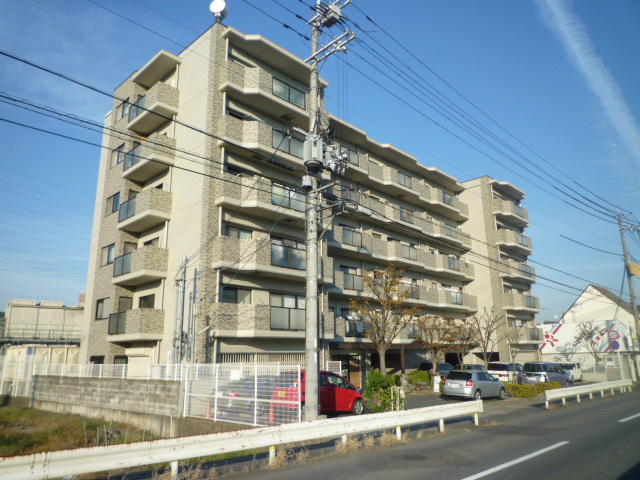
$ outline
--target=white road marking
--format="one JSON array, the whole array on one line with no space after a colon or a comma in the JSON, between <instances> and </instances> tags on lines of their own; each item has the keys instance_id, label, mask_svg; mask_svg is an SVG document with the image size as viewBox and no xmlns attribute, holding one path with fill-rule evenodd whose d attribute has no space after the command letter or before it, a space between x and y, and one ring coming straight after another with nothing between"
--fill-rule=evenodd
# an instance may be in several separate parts
<instances>
[{"instance_id":1,"label":"white road marking","mask_svg":"<svg viewBox=\"0 0 640 480\"><path fill-rule=\"evenodd\" d=\"M484 471L471 476L467 477L461 480L473 480L484 477L491 474L509 467L522 462L543 454L547 452L565 445L569 443L568 441L563 441L550 446L527 455L519 458Z\"/></svg>"},{"instance_id":2,"label":"white road marking","mask_svg":"<svg viewBox=\"0 0 640 480\"><path fill-rule=\"evenodd\" d=\"M633 415L629 417L622 419L617 422L622 423L623 423L627 421L631 420L635 418L640 417L640 413Z\"/></svg>"}]
</instances>

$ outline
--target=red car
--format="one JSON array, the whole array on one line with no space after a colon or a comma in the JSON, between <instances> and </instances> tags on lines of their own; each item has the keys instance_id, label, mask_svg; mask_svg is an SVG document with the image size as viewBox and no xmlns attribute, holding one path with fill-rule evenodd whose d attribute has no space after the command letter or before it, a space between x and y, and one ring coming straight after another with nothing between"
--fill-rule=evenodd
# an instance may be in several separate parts
<instances>
[{"instance_id":1,"label":"red car","mask_svg":"<svg viewBox=\"0 0 640 480\"><path fill-rule=\"evenodd\" d=\"M350 412L357 415L364 413L364 402L363 397L353 385L343 377L331 372L321 371L319 375L320 385L320 412L325 413ZM298 403L302 406L301 416L303 416L306 385L306 376L304 370L300 374L302 383L300 403L298 396L298 372L287 372L280 374L276 381L272 397L273 402L270 411L270 423L284 423L288 421L297 421L298 413Z\"/></svg>"}]
</instances>

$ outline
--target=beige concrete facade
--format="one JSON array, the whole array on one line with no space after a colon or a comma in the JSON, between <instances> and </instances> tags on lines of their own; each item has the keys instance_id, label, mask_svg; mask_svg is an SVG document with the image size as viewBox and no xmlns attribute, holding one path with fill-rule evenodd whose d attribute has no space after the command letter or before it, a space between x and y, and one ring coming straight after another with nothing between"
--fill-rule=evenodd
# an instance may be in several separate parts
<instances>
[{"instance_id":1,"label":"beige concrete facade","mask_svg":"<svg viewBox=\"0 0 640 480\"><path fill-rule=\"evenodd\" d=\"M497 332L497 341L502 339L509 330L518 329L522 335L519 343L516 347L505 341L499 341L495 357L504 362L511 361L510 352L517 349L516 362L539 360L538 348L544 341L541 331L535 323L535 314L540 311L539 299L533 296L532 287L536 280L535 268L529 265L528 258L533 252L533 243L524 231L529 224L528 211L520 205L526 193L514 185L485 176L462 183L464 190L459 197L469 206L469 220L464 226L473 239L472 258L475 265L475 281L469 285L468 292L477 296L480 312L485 308L492 309L505 320Z\"/></svg>"},{"instance_id":2,"label":"beige concrete facade","mask_svg":"<svg viewBox=\"0 0 640 480\"><path fill-rule=\"evenodd\" d=\"M70 306L58 301L42 301L18 299L14 299L7 304L6 317L3 328L0 332L0 337L5 344L33 343L44 344L69 343L79 344L85 315L84 308L84 295L82 295L77 305Z\"/></svg>"},{"instance_id":3,"label":"beige concrete facade","mask_svg":"<svg viewBox=\"0 0 640 480\"><path fill-rule=\"evenodd\" d=\"M309 122L309 68L302 60L263 37L249 35L217 23L178 56L162 51L118 87L114 95L129 102L116 101L104 124L123 133L120 139L106 130L98 184L82 356L85 361L176 362L175 347L182 329L191 341L195 335L194 361L206 362L234 359L301 359L304 354L304 244L304 197L286 189L300 187L303 168L300 145L294 137L283 141L280 132L291 126L306 130ZM468 226L475 213L463 196L464 187L454 177L393 146L371 139L364 131L326 112L337 144L348 152L351 167L342 178L324 172L325 181L339 181L345 188L333 187L333 194L347 201L336 216L329 197L323 200L319 274L323 360L342 359L359 373L368 356L366 343L349 317L349 299L362 294L362 277L391 263L402 268L414 302L430 314L463 319L483 304L470 287L479 271L467 254L472 247ZM404 330L391 357L407 346L407 367L417 366L423 352L416 346L414 329ZM181 282L186 257L186 284L183 309ZM134 107L142 96L145 110ZM115 194L120 195L117 209L112 202ZM184 316L183 328L176 320ZM324 80L321 89L330 88Z\"/></svg>"}]
</instances>

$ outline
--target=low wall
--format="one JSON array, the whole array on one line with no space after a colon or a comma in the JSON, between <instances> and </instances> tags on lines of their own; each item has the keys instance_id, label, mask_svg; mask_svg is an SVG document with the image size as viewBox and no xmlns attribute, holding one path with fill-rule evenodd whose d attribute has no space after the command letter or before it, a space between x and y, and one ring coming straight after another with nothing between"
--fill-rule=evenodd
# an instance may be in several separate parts
<instances>
[{"instance_id":1,"label":"low wall","mask_svg":"<svg viewBox=\"0 0 640 480\"><path fill-rule=\"evenodd\" d=\"M110 421L127 423L140 429L144 429L158 436L169 437L212 433L243 429L245 426L182 417L183 403L183 387L182 382L158 380L143 380L47 376L35 376L31 398L20 397L12 398L8 404L18 406L29 406L33 408L65 414L75 414L91 418L98 418Z\"/></svg>"}]
</instances>

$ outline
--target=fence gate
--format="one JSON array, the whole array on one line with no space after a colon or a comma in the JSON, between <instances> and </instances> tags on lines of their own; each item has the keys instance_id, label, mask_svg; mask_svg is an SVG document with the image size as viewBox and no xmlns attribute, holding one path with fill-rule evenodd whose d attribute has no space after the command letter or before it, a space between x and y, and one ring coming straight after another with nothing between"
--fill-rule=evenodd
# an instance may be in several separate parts
<instances>
[{"instance_id":1,"label":"fence gate","mask_svg":"<svg viewBox=\"0 0 640 480\"><path fill-rule=\"evenodd\" d=\"M230 364L190 365L186 367L185 378L185 416L205 419L257 426L273 425L300 422L303 414L301 398L301 367L297 364L234 363Z\"/></svg>"}]
</instances>

